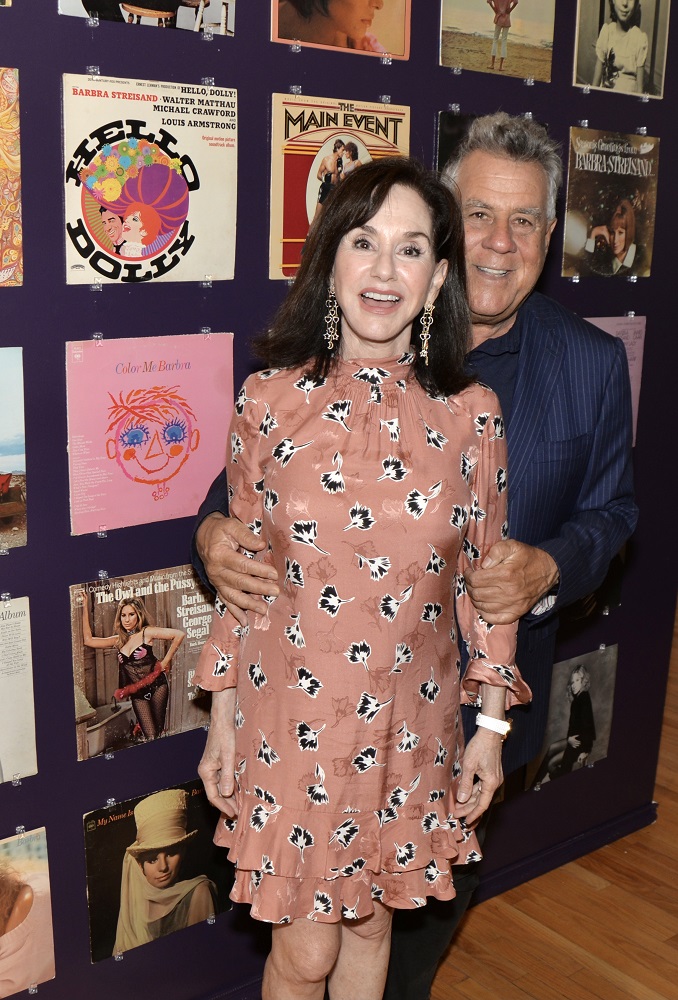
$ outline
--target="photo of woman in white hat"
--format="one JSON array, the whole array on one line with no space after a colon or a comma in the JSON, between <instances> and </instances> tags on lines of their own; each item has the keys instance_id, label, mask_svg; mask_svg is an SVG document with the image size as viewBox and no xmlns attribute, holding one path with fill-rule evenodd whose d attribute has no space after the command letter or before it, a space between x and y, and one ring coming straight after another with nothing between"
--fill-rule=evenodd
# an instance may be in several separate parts
<instances>
[{"instance_id":1,"label":"photo of woman in white hat","mask_svg":"<svg viewBox=\"0 0 678 1000\"><path fill-rule=\"evenodd\" d=\"M197 830L187 831L187 792L182 789L168 789L143 798L133 810L138 836L126 849L123 861L120 904L114 954L118 954L206 919L217 912L216 885L205 875L187 879L180 879L181 868L190 843L197 834Z\"/></svg>"}]
</instances>

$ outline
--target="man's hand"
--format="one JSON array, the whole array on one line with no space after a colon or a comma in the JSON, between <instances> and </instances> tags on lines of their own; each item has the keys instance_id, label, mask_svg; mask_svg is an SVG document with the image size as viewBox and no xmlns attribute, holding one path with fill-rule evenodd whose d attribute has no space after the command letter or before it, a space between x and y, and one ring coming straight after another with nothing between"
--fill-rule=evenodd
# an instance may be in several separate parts
<instances>
[{"instance_id":1,"label":"man's hand","mask_svg":"<svg viewBox=\"0 0 678 1000\"><path fill-rule=\"evenodd\" d=\"M489 624L511 624L528 612L558 581L559 575L556 563L546 551L509 538L494 544L478 568L465 573L467 590L474 606Z\"/></svg>"},{"instance_id":2,"label":"man's hand","mask_svg":"<svg viewBox=\"0 0 678 1000\"><path fill-rule=\"evenodd\" d=\"M198 768L198 773L203 782L208 800L223 813L230 817L236 817L235 784L234 774L235 764L235 687L212 693L212 708L209 731L204 752Z\"/></svg>"},{"instance_id":3,"label":"man's hand","mask_svg":"<svg viewBox=\"0 0 678 1000\"><path fill-rule=\"evenodd\" d=\"M278 596L277 573L273 566L250 559L238 551L240 547L257 552L265 547L265 541L254 534L237 518L229 518L218 512L213 512L202 521L196 532L196 547L204 565L207 576L230 611L242 626L247 622L243 611L250 610L263 614L267 611L266 603L259 595Z\"/></svg>"}]
</instances>

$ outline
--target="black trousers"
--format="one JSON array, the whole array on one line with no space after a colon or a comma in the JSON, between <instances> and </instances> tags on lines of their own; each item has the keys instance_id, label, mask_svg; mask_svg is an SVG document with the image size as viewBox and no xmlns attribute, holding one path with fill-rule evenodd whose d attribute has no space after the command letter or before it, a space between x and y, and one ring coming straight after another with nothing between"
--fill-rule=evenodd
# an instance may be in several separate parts
<instances>
[{"instance_id":1,"label":"black trousers","mask_svg":"<svg viewBox=\"0 0 678 1000\"><path fill-rule=\"evenodd\" d=\"M438 966L467 910L480 879L479 861L468 865L453 866L453 881L456 892L454 899L445 901L429 898L426 906L419 909L394 911L391 948L387 981L382 1000L429 1000L432 985ZM492 806L482 817L476 831L479 842L483 843Z\"/></svg>"}]
</instances>

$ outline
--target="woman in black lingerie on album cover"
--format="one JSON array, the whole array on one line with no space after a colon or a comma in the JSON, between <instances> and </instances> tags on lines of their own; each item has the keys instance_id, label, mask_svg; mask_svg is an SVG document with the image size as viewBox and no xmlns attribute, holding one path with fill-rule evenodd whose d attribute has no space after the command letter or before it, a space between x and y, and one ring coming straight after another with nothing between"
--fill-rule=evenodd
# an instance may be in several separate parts
<instances>
[{"instance_id":1,"label":"woman in black lingerie on album cover","mask_svg":"<svg viewBox=\"0 0 678 1000\"><path fill-rule=\"evenodd\" d=\"M163 734L169 694L168 675L173 657L185 637L185 632L172 628L160 628L149 624L149 616L143 601L138 597L123 598L118 604L114 623L115 635L101 638L93 636L87 608L86 594L82 591L83 634L85 646L102 649L116 648L120 674L120 686L113 695L118 701L129 697L142 733L145 740L153 740ZM154 639L171 643L162 660L157 659L153 650Z\"/></svg>"}]
</instances>

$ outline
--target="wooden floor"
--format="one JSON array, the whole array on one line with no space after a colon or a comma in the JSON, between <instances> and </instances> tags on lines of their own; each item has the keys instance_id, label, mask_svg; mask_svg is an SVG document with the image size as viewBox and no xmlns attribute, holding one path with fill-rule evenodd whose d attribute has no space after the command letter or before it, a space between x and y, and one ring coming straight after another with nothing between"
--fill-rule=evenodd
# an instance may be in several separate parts
<instances>
[{"instance_id":1,"label":"wooden floor","mask_svg":"<svg viewBox=\"0 0 678 1000\"><path fill-rule=\"evenodd\" d=\"M655 795L659 805L659 820L655 824L471 909L444 964L440 968L433 987L432 1000L528 1000L678 1000L678 621L677 617ZM630 871L642 872L640 895L638 880L631 878Z\"/></svg>"}]
</instances>

